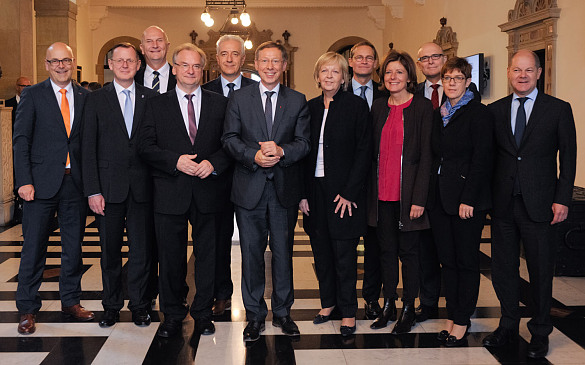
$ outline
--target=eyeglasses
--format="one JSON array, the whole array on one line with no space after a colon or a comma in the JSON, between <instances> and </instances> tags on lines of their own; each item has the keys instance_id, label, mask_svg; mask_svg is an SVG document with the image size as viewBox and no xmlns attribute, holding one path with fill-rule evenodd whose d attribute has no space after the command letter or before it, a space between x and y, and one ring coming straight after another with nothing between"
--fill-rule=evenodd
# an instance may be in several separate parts
<instances>
[{"instance_id":1,"label":"eyeglasses","mask_svg":"<svg viewBox=\"0 0 585 365\"><path fill-rule=\"evenodd\" d=\"M199 71L203 68L201 64L194 64L192 65L184 63L181 64L175 63L175 66L179 67L181 70L185 72L191 69L196 70L194 71Z\"/></svg>"},{"instance_id":2,"label":"eyeglasses","mask_svg":"<svg viewBox=\"0 0 585 365\"><path fill-rule=\"evenodd\" d=\"M365 56L359 55L354 57L353 56L353 60L358 61L356 62L361 62L365 60L368 63L373 63L375 60L376 59L372 56Z\"/></svg>"},{"instance_id":3,"label":"eyeglasses","mask_svg":"<svg viewBox=\"0 0 585 365\"><path fill-rule=\"evenodd\" d=\"M64 66L68 66L72 64L73 60L72 58L64 58L62 59L54 59L46 60L47 63L54 67L58 67L61 62Z\"/></svg>"},{"instance_id":4,"label":"eyeglasses","mask_svg":"<svg viewBox=\"0 0 585 365\"><path fill-rule=\"evenodd\" d=\"M123 63L127 63L130 67L139 61L135 59L111 59L112 62L118 66L123 65Z\"/></svg>"},{"instance_id":5,"label":"eyeglasses","mask_svg":"<svg viewBox=\"0 0 585 365\"><path fill-rule=\"evenodd\" d=\"M256 60L263 66L265 66L269 64L276 66L277 66L284 62L283 61L279 59L271 59L273 60L265 59Z\"/></svg>"},{"instance_id":6,"label":"eyeglasses","mask_svg":"<svg viewBox=\"0 0 585 365\"><path fill-rule=\"evenodd\" d=\"M29 85L17 84L18 87L22 87L25 88L30 86L32 85Z\"/></svg>"},{"instance_id":7,"label":"eyeglasses","mask_svg":"<svg viewBox=\"0 0 585 365\"><path fill-rule=\"evenodd\" d=\"M429 59L436 60L437 60L444 56L443 54L433 54L429 56L423 56L418 58L418 62L419 61L424 63L429 61Z\"/></svg>"},{"instance_id":8,"label":"eyeglasses","mask_svg":"<svg viewBox=\"0 0 585 365\"><path fill-rule=\"evenodd\" d=\"M456 84L459 84L465 81L467 77L458 75L459 76L452 77L446 76L442 77L443 82L448 84L451 80L455 81Z\"/></svg>"}]
</instances>

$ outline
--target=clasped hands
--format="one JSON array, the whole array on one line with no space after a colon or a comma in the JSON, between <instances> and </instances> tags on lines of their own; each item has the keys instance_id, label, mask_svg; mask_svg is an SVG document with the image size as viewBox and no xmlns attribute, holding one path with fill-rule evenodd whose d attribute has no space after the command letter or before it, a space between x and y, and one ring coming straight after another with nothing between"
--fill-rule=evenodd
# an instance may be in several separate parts
<instances>
[{"instance_id":1,"label":"clasped hands","mask_svg":"<svg viewBox=\"0 0 585 365\"><path fill-rule=\"evenodd\" d=\"M176 166L177 170L178 170L190 176L194 176L203 179L207 178L214 170L213 166L208 160L204 160L198 163L193 160L197 157L197 154L191 155L186 154L180 156Z\"/></svg>"},{"instance_id":2,"label":"clasped hands","mask_svg":"<svg viewBox=\"0 0 585 365\"><path fill-rule=\"evenodd\" d=\"M273 141L267 141L265 142L258 142L261 148L257 151L254 159L256 164L264 168L268 168L272 167L277 164L284 155L284 150Z\"/></svg>"}]
</instances>

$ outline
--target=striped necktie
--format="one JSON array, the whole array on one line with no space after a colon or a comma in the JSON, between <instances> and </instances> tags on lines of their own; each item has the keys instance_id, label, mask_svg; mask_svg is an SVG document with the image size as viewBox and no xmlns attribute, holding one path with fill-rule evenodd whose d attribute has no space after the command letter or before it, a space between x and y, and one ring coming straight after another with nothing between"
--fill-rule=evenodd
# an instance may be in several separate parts
<instances>
[{"instance_id":1,"label":"striped necktie","mask_svg":"<svg viewBox=\"0 0 585 365\"><path fill-rule=\"evenodd\" d=\"M153 76L154 74L151 90L152 88L155 92L160 93L160 81L159 77L160 73L157 71L153 71Z\"/></svg>"}]
</instances>

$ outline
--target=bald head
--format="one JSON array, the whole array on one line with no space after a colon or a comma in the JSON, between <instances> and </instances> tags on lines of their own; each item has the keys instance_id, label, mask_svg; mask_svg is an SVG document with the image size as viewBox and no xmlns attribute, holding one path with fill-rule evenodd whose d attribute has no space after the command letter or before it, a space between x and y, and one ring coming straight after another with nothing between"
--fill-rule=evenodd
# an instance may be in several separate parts
<instances>
[{"instance_id":1,"label":"bald head","mask_svg":"<svg viewBox=\"0 0 585 365\"><path fill-rule=\"evenodd\" d=\"M75 59L74 58L72 49L66 44L61 42L57 42L49 46L46 53L45 66L46 69L49 73L51 80L57 85L64 88L71 82L72 74L72 70L76 69Z\"/></svg>"},{"instance_id":2,"label":"bald head","mask_svg":"<svg viewBox=\"0 0 585 365\"><path fill-rule=\"evenodd\" d=\"M147 65L155 70L159 70L167 62L166 59L167 53L170 43L168 42L168 38L164 30L157 26L150 26L143 31L140 48L145 58Z\"/></svg>"},{"instance_id":3,"label":"bald head","mask_svg":"<svg viewBox=\"0 0 585 365\"><path fill-rule=\"evenodd\" d=\"M446 60L441 47L435 43L429 42L422 45L418 52L418 58L417 65L421 71L430 82L434 84L438 82L440 78L440 72Z\"/></svg>"},{"instance_id":4,"label":"bald head","mask_svg":"<svg viewBox=\"0 0 585 365\"><path fill-rule=\"evenodd\" d=\"M73 52L71 48L66 44L61 42L56 42L51 45L47 48L46 55L46 59L48 60L53 58L55 54L63 54L67 53L69 56L67 57L73 58Z\"/></svg>"},{"instance_id":5,"label":"bald head","mask_svg":"<svg viewBox=\"0 0 585 365\"><path fill-rule=\"evenodd\" d=\"M24 88L32 85L31 81L26 77L19 77L16 82L15 87L16 92L18 96L20 96Z\"/></svg>"}]
</instances>

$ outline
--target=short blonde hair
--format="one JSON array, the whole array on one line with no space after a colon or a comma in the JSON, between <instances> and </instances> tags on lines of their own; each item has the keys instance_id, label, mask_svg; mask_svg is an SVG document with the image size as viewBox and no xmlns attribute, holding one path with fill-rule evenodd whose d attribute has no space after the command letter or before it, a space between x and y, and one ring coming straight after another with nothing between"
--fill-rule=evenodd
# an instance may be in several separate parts
<instances>
[{"instance_id":1,"label":"short blonde hair","mask_svg":"<svg viewBox=\"0 0 585 365\"><path fill-rule=\"evenodd\" d=\"M191 43L183 43L175 48L173 52L172 58L173 64L176 64L176 58L178 54L182 51L187 50L193 51L199 54L201 58L202 62L202 63L201 67L204 68L206 64L207 57L204 51L195 45Z\"/></svg>"},{"instance_id":2,"label":"short blonde hair","mask_svg":"<svg viewBox=\"0 0 585 365\"><path fill-rule=\"evenodd\" d=\"M315 65L314 72L314 79L316 82L318 87L321 87L318 79L320 70L324 65L332 63L338 65L342 72L343 80L342 89L346 90L350 80L348 66L348 62L342 55L335 52L327 52L320 56Z\"/></svg>"}]
</instances>

